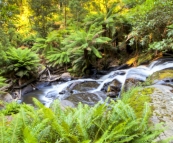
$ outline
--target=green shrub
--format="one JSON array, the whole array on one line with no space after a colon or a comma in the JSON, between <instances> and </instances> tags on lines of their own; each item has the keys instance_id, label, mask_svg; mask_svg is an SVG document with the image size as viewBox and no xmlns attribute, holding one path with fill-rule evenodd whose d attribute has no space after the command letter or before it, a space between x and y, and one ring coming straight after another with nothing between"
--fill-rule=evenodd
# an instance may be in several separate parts
<instances>
[{"instance_id":1,"label":"green shrub","mask_svg":"<svg viewBox=\"0 0 173 143\"><path fill-rule=\"evenodd\" d=\"M67 108L64 110L62 110L59 103L56 100L50 109L46 107L36 100L34 100L37 106L37 110L33 107L28 105L20 105L19 114L13 115L13 119L9 121L2 114L0 120L0 142L23 143L23 142L28 143L52 143L56 142L67 143L121 143L129 143L150 142L154 139L160 134L161 130L156 130L148 125L148 116L149 106L145 103L143 115L142 114L140 118L136 116L136 114L132 107L126 104L121 101L115 102L113 101L109 104L106 103L102 104L98 103L93 108L87 105L79 104L77 108Z\"/></svg>"},{"instance_id":2,"label":"green shrub","mask_svg":"<svg viewBox=\"0 0 173 143\"><path fill-rule=\"evenodd\" d=\"M19 48L17 49L13 47L7 51L4 59L5 59L7 63L5 67L5 71L8 73L14 73L14 75L16 75L22 78L23 76L27 76L34 75L37 70L37 69L39 65L39 59L38 55L33 52L29 49L23 49Z\"/></svg>"}]
</instances>

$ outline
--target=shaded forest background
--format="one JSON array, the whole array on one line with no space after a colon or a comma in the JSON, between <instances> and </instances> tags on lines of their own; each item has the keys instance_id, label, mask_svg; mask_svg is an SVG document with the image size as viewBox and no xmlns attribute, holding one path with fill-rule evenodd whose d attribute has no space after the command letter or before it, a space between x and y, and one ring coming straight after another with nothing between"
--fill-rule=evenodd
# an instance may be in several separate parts
<instances>
[{"instance_id":1,"label":"shaded forest background","mask_svg":"<svg viewBox=\"0 0 173 143\"><path fill-rule=\"evenodd\" d=\"M0 0L0 51L0 59L1 75L6 77L19 78L34 76L38 73L38 69L44 65L51 67L54 70L61 68L79 76L89 73L88 69L94 68L99 69L105 69L111 65L119 65L132 56L138 57L139 53L144 55L148 54L145 60L149 57L159 54L160 50L163 54L165 52L171 54L173 39L172 40L173 32L173 4L172 0L99 0L36 0ZM137 64L140 64L140 61L145 61L138 58Z\"/></svg>"}]
</instances>

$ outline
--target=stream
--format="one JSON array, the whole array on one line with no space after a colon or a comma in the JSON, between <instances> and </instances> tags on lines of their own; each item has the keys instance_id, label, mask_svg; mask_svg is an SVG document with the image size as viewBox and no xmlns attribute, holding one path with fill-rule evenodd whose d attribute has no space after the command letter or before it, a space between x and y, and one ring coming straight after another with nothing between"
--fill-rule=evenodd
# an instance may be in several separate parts
<instances>
[{"instance_id":1,"label":"stream","mask_svg":"<svg viewBox=\"0 0 173 143\"><path fill-rule=\"evenodd\" d=\"M76 105L77 105L78 101L89 105L93 105L99 101L104 101L107 97L105 90L103 90L105 86L106 85L115 80L121 83L121 87L120 94L123 86L124 86L126 79L133 78L131 79L136 79L140 81L145 81L147 77L153 74L154 72L173 67L173 58L162 58L152 62L148 65L142 65L137 67L133 67L128 69L122 70L116 70L112 71L98 79L93 79L89 78L83 79L73 80L65 82L62 82L45 87L26 94L22 96L21 101L22 102L29 104L33 104L32 97L36 98L46 106L49 107L53 101L53 100L58 99L62 101L63 100L67 100L71 102Z\"/></svg>"}]
</instances>

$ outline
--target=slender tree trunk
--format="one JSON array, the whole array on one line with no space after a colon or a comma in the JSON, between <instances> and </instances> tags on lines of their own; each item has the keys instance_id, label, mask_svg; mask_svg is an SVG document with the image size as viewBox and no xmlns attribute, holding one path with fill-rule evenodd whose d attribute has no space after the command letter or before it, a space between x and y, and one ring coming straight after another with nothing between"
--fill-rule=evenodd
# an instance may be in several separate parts
<instances>
[{"instance_id":1,"label":"slender tree trunk","mask_svg":"<svg viewBox=\"0 0 173 143\"><path fill-rule=\"evenodd\" d=\"M64 13L64 25L66 29L66 20L67 16L66 5L66 0L65 0L65 4Z\"/></svg>"},{"instance_id":2,"label":"slender tree trunk","mask_svg":"<svg viewBox=\"0 0 173 143\"><path fill-rule=\"evenodd\" d=\"M86 49L84 49L84 58L86 62L87 68L89 65L88 54L88 50Z\"/></svg>"}]
</instances>

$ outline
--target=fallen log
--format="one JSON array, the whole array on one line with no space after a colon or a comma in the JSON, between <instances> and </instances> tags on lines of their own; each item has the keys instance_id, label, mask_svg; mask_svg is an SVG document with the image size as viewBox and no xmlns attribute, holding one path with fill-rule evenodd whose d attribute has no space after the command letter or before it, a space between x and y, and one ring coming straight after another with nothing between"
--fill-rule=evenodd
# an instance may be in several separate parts
<instances>
[{"instance_id":1,"label":"fallen log","mask_svg":"<svg viewBox=\"0 0 173 143\"><path fill-rule=\"evenodd\" d=\"M13 86L13 89L18 89L22 88L35 81L37 80L35 79L31 79L29 80L23 84L19 86Z\"/></svg>"},{"instance_id":2,"label":"fallen log","mask_svg":"<svg viewBox=\"0 0 173 143\"><path fill-rule=\"evenodd\" d=\"M51 76L51 78L45 79L41 79L38 81L51 82L56 81L60 79L60 76L56 77L55 78Z\"/></svg>"}]
</instances>

